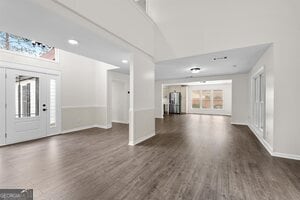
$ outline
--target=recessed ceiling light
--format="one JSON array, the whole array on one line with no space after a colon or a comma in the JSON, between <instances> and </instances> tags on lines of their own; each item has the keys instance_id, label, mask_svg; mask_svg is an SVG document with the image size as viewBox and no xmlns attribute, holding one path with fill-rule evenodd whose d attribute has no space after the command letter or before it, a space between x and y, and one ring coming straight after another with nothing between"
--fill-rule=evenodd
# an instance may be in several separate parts
<instances>
[{"instance_id":1,"label":"recessed ceiling light","mask_svg":"<svg viewBox=\"0 0 300 200\"><path fill-rule=\"evenodd\" d=\"M199 73L201 69L198 67L194 67L189 70L193 73Z\"/></svg>"},{"instance_id":2,"label":"recessed ceiling light","mask_svg":"<svg viewBox=\"0 0 300 200\"><path fill-rule=\"evenodd\" d=\"M130 61L124 59L123 61L122 59L122 63L126 64Z\"/></svg>"},{"instance_id":3,"label":"recessed ceiling light","mask_svg":"<svg viewBox=\"0 0 300 200\"><path fill-rule=\"evenodd\" d=\"M69 44L74 45L78 45L80 43L78 41L73 39L69 39L68 42Z\"/></svg>"}]
</instances>

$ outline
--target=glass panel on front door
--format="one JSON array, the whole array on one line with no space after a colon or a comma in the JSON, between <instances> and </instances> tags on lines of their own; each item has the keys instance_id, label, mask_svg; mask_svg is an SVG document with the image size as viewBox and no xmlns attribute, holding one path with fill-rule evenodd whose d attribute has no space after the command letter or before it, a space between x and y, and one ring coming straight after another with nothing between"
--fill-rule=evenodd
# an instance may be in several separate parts
<instances>
[{"instance_id":1,"label":"glass panel on front door","mask_svg":"<svg viewBox=\"0 0 300 200\"><path fill-rule=\"evenodd\" d=\"M35 117L39 116L39 78L35 77L25 76L20 75L16 77L15 82L15 91L16 95L15 96L16 113L16 118Z\"/></svg>"}]
</instances>

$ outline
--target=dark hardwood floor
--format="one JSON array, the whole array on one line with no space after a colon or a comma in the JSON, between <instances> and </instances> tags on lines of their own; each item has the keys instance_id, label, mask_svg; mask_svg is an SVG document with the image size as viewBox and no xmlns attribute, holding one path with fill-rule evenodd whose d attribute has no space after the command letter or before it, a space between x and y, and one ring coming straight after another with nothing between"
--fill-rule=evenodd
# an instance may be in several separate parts
<instances>
[{"instance_id":1,"label":"dark hardwood floor","mask_svg":"<svg viewBox=\"0 0 300 200\"><path fill-rule=\"evenodd\" d=\"M128 145L128 125L114 124L112 130L92 129L78 132L0 148L0 188L34 188L34 199L64 199L68 200L107 199L123 199L134 200L157 199L161 200L168 199L255 199L259 200L270 199L287 200L300 199L300 162L296 161L271 157L246 126L234 126L230 124L230 118L222 116L192 115L168 116L163 120L156 120L156 136L134 147Z\"/></svg>"}]
</instances>

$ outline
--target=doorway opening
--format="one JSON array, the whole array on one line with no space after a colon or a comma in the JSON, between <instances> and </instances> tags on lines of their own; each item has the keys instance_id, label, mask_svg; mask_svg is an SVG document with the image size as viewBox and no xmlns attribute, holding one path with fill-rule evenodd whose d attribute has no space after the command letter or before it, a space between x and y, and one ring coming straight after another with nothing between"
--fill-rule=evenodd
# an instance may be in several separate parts
<instances>
[{"instance_id":1,"label":"doorway opening","mask_svg":"<svg viewBox=\"0 0 300 200\"><path fill-rule=\"evenodd\" d=\"M199 114L222 115L226 115L231 116L232 104L232 80L215 80L213 81L203 81L184 83L167 84L163 85L163 107L165 115L174 114Z\"/></svg>"},{"instance_id":2,"label":"doorway opening","mask_svg":"<svg viewBox=\"0 0 300 200\"><path fill-rule=\"evenodd\" d=\"M112 122L115 123L119 123L128 124L129 122L129 86L127 81L125 80L112 80Z\"/></svg>"}]
</instances>

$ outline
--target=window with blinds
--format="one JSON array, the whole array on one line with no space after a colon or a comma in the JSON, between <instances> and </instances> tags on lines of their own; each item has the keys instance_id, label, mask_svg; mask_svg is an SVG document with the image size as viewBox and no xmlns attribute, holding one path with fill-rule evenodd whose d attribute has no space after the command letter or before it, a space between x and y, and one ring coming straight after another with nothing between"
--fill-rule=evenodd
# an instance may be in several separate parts
<instances>
[{"instance_id":1,"label":"window with blinds","mask_svg":"<svg viewBox=\"0 0 300 200\"><path fill-rule=\"evenodd\" d=\"M56 80L52 79L50 81L50 109L49 107L50 111L50 127L56 127Z\"/></svg>"}]
</instances>

